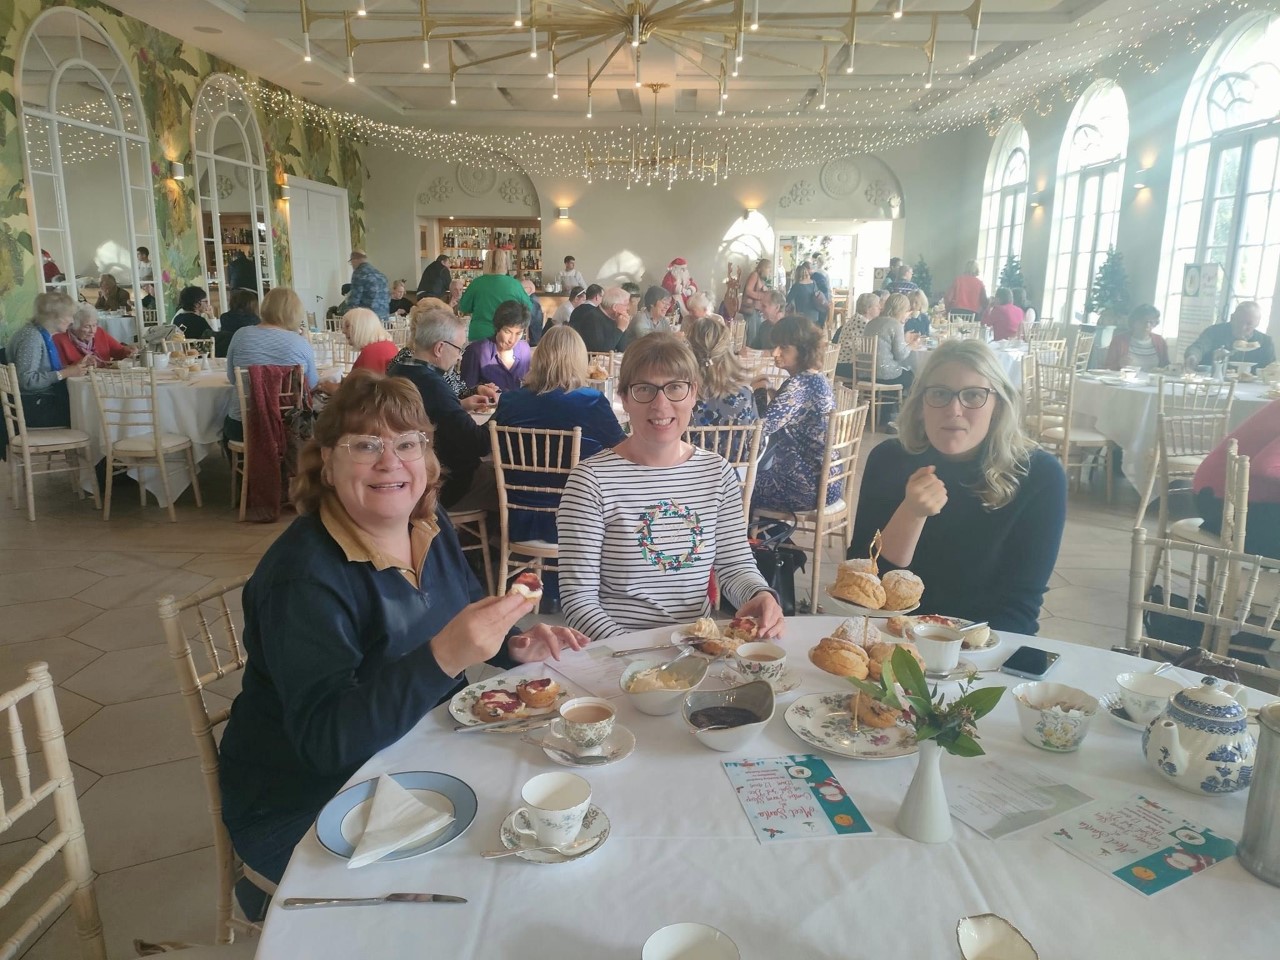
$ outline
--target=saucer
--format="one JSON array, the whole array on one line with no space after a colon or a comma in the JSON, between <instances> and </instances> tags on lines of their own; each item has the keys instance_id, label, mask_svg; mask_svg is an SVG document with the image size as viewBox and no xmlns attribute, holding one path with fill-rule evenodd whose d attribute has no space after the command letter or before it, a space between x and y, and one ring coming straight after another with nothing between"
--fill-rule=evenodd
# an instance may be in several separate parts
<instances>
[{"instance_id":1,"label":"saucer","mask_svg":"<svg viewBox=\"0 0 1280 960\"><path fill-rule=\"evenodd\" d=\"M1122 726L1140 732L1144 731L1147 725L1138 723L1130 718L1117 693L1111 693L1099 698L1099 703L1112 718Z\"/></svg>"},{"instance_id":2,"label":"saucer","mask_svg":"<svg viewBox=\"0 0 1280 960\"><path fill-rule=\"evenodd\" d=\"M615 721L614 727L608 738L596 748L582 748L565 737L557 733L552 729L559 724L554 722L548 729L547 736L543 738L543 750L547 757L558 764L574 767L583 766L601 766L624 759L632 753L636 744L636 738L629 729ZM569 760L556 751L563 751L588 759L578 760Z\"/></svg>"},{"instance_id":3,"label":"saucer","mask_svg":"<svg viewBox=\"0 0 1280 960\"><path fill-rule=\"evenodd\" d=\"M969 661L961 659L956 667L944 674L935 673L926 671L925 676L926 682L943 682L960 681L973 672L978 672L977 668Z\"/></svg>"},{"instance_id":4,"label":"saucer","mask_svg":"<svg viewBox=\"0 0 1280 960\"><path fill-rule=\"evenodd\" d=\"M518 816L521 829L532 829L532 825L525 814L515 811L506 816L500 828L500 839L505 849L518 851L514 855L531 863L548 864L559 864L581 859L593 853L603 845L610 833L610 823L608 818L598 806L591 804L583 820L582 827L574 842L594 838L597 842L571 854L564 854L551 850L533 850L528 848L538 846L533 837L516 833L514 827Z\"/></svg>"},{"instance_id":5,"label":"saucer","mask_svg":"<svg viewBox=\"0 0 1280 960\"><path fill-rule=\"evenodd\" d=\"M768 681L774 692L775 698L792 693L799 689L801 682L800 678L789 666L784 668L782 676L776 680ZM740 673L730 665L726 665L718 674L718 679L728 683L739 684L752 681L756 678L746 676Z\"/></svg>"}]
</instances>

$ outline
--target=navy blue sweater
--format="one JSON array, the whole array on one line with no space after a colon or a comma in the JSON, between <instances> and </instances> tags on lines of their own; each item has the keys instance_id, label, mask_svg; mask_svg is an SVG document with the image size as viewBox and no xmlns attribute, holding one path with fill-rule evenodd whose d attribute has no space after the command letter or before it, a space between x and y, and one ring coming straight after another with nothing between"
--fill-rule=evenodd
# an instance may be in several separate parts
<instances>
[{"instance_id":1,"label":"navy blue sweater","mask_svg":"<svg viewBox=\"0 0 1280 960\"><path fill-rule=\"evenodd\" d=\"M1066 514L1066 479L1058 460L1039 448L1032 453L1027 477L1023 477L1014 500L998 510L987 510L971 489L978 477L978 461L949 462L930 449L919 455L908 454L896 438L882 443L868 455L848 557L866 557L875 532L884 528L903 500L907 481L914 471L931 463L947 489L948 501L940 513L926 521L909 568L921 578L926 586L918 613L933 613L991 622L991 627L1032 635L1038 632L1038 616L1059 549ZM896 567L882 556L879 562L881 574Z\"/></svg>"},{"instance_id":2,"label":"navy blue sweater","mask_svg":"<svg viewBox=\"0 0 1280 960\"><path fill-rule=\"evenodd\" d=\"M297 824L301 813L311 819L366 760L408 732L423 716L462 685L439 668L428 643L465 606L485 595L461 552L455 533L442 509L436 514L440 529L427 551L419 589L394 567L379 572L370 562L350 562L317 514L299 516L266 552L244 590L244 640L249 660L220 745L224 817L234 843L240 826L261 835L264 823ZM494 663L514 665L503 653Z\"/></svg>"}]
</instances>

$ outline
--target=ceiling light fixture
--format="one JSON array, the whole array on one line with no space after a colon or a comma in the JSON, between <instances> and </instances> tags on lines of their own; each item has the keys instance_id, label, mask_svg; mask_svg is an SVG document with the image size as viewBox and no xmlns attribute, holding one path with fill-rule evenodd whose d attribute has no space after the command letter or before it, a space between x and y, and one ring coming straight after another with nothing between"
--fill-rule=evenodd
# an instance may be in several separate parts
<instances>
[{"instance_id":1,"label":"ceiling light fixture","mask_svg":"<svg viewBox=\"0 0 1280 960\"><path fill-rule=\"evenodd\" d=\"M514 28L520 28L523 26L522 11L522 0L516 0L515 5L515 9Z\"/></svg>"},{"instance_id":2,"label":"ceiling light fixture","mask_svg":"<svg viewBox=\"0 0 1280 960\"><path fill-rule=\"evenodd\" d=\"M631 47L638 48L640 44L640 15L638 11L633 12L632 24Z\"/></svg>"},{"instance_id":3,"label":"ceiling light fixture","mask_svg":"<svg viewBox=\"0 0 1280 960\"><path fill-rule=\"evenodd\" d=\"M971 62L976 61L978 54L979 33L982 10L980 3L966 13L970 16L972 28L971 48L967 59Z\"/></svg>"},{"instance_id":4,"label":"ceiling light fixture","mask_svg":"<svg viewBox=\"0 0 1280 960\"><path fill-rule=\"evenodd\" d=\"M1147 181L1152 171L1152 167L1145 167L1137 170L1135 174L1135 178L1132 185L1134 189L1139 190L1145 189L1148 185Z\"/></svg>"},{"instance_id":5,"label":"ceiling light fixture","mask_svg":"<svg viewBox=\"0 0 1280 960\"><path fill-rule=\"evenodd\" d=\"M553 77L553 84L552 99L557 100L559 99L558 84L558 77Z\"/></svg>"},{"instance_id":6,"label":"ceiling light fixture","mask_svg":"<svg viewBox=\"0 0 1280 960\"><path fill-rule=\"evenodd\" d=\"M450 102L451 106L457 106L456 80L455 76L451 75L450 82Z\"/></svg>"},{"instance_id":7,"label":"ceiling light fixture","mask_svg":"<svg viewBox=\"0 0 1280 960\"><path fill-rule=\"evenodd\" d=\"M751 32L758 31L759 27L759 0L754 0L753 13L752 21L750 27Z\"/></svg>"},{"instance_id":8,"label":"ceiling light fixture","mask_svg":"<svg viewBox=\"0 0 1280 960\"><path fill-rule=\"evenodd\" d=\"M739 30L737 37L737 47L735 57L735 61L741 63L744 58L744 41L745 35Z\"/></svg>"},{"instance_id":9,"label":"ceiling light fixture","mask_svg":"<svg viewBox=\"0 0 1280 960\"><path fill-rule=\"evenodd\" d=\"M431 70L429 44L428 40L424 39L422 42L423 58L423 62L422 66L423 70Z\"/></svg>"},{"instance_id":10,"label":"ceiling light fixture","mask_svg":"<svg viewBox=\"0 0 1280 960\"><path fill-rule=\"evenodd\" d=\"M354 71L354 60L353 55L348 55L348 63L347 82L353 84L356 82Z\"/></svg>"},{"instance_id":11,"label":"ceiling light fixture","mask_svg":"<svg viewBox=\"0 0 1280 960\"><path fill-rule=\"evenodd\" d=\"M309 32L303 32L303 56L304 62L312 62L312 55L310 45L310 41Z\"/></svg>"},{"instance_id":12,"label":"ceiling light fixture","mask_svg":"<svg viewBox=\"0 0 1280 960\"><path fill-rule=\"evenodd\" d=\"M530 51L529 55L531 59L536 59L538 55L536 28L531 27L530 32Z\"/></svg>"},{"instance_id":13,"label":"ceiling light fixture","mask_svg":"<svg viewBox=\"0 0 1280 960\"><path fill-rule=\"evenodd\" d=\"M356 15L360 17L367 17L367 12L365 0L359 0Z\"/></svg>"},{"instance_id":14,"label":"ceiling light fixture","mask_svg":"<svg viewBox=\"0 0 1280 960\"><path fill-rule=\"evenodd\" d=\"M634 73L634 85L637 89L642 86L641 67L641 55L638 47L634 55L635 70Z\"/></svg>"}]
</instances>

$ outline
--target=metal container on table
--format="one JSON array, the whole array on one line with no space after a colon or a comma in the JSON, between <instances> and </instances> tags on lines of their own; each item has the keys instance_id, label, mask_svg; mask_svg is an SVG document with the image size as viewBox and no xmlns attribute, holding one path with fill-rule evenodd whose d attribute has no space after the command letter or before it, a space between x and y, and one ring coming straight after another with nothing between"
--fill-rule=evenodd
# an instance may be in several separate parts
<instances>
[{"instance_id":1,"label":"metal container on table","mask_svg":"<svg viewBox=\"0 0 1280 960\"><path fill-rule=\"evenodd\" d=\"M1280 886L1280 701L1262 708L1259 713L1259 734L1251 787L1246 812L1244 830L1237 851L1241 864L1254 875L1269 883Z\"/></svg>"}]
</instances>

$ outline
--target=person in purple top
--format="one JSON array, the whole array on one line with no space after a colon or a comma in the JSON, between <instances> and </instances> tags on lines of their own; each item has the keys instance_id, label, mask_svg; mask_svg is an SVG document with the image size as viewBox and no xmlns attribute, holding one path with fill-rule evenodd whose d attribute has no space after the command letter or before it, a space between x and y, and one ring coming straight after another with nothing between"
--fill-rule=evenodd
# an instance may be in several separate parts
<instances>
[{"instance_id":1,"label":"person in purple top","mask_svg":"<svg viewBox=\"0 0 1280 960\"><path fill-rule=\"evenodd\" d=\"M531 319L529 307L521 301L506 300L497 307L493 315L494 334L488 338L471 342L463 353L461 361L461 375L467 386L473 388L484 383L492 384L504 391L518 389L529 369L532 353L530 346L525 338Z\"/></svg>"}]
</instances>

